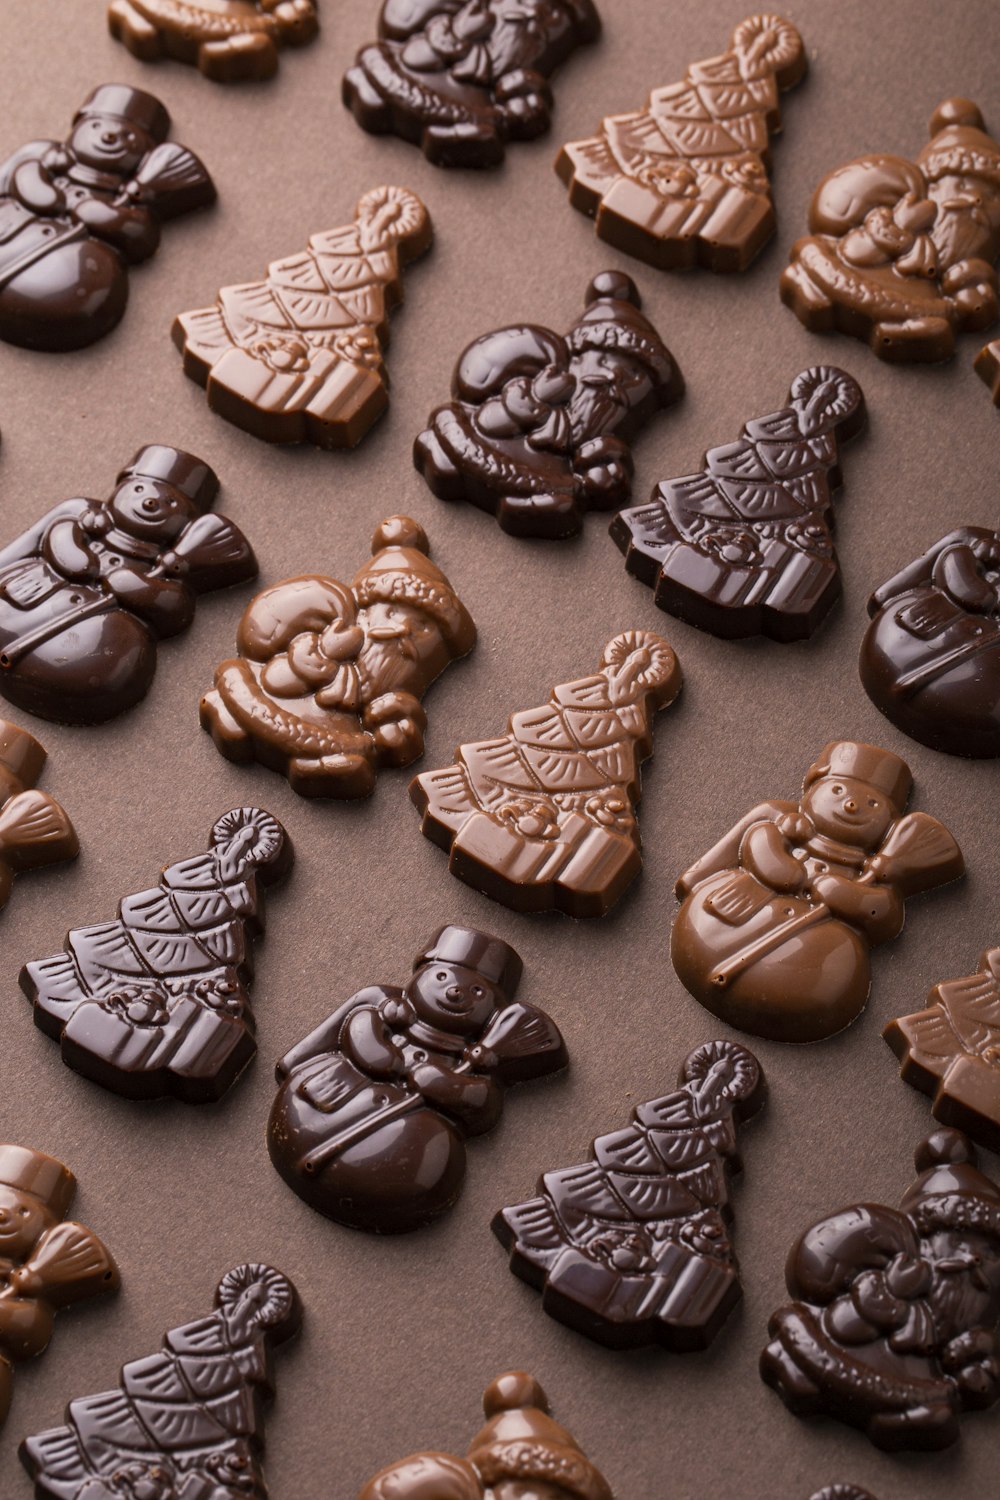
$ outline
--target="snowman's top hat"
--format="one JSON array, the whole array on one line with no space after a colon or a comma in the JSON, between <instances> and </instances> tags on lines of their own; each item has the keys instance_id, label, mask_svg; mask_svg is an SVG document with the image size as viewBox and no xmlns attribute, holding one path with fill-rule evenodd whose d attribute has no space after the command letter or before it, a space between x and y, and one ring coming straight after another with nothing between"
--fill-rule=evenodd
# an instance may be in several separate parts
<instances>
[{"instance_id":1,"label":"snowman's top hat","mask_svg":"<svg viewBox=\"0 0 1000 1500\"><path fill-rule=\"evenodd\" d=\"M127 85L119 84L105 84L94 89L81 106L74 117L74 122L89 116L113 116L129 122L141 129L158 143L165 140L170 130L170 116L164 105L153 95Z\"/></svg>"},{"instance_id":2,"label":"snowman's top hat","mask_svg":"<svg viewBox=\"0 0 1000 1500\"><path fill-rule=\"evenodd\" d=\"M453 964L472 969L499 987L508 998L512 997L520 980L523 968L521 958L510 945L495 937L476 930L447 924L432 936L414 962L415 969L436 960L448 964Z\"/></svg>"},{"instance_id":3,"label":"snowman's top hat","mask_svg":"<svg viewBox=\"0 0 1000 1500\"><path fill-rule=\"evenodd\" d=\"M68 1210L74 1194L76 1183L73 1174L59 1161L40 1152L13 1144L1 1144L0 1149L0 1182L18 1191L29 1193L46 1205L57 1218L63 1218Z\"/></svg>"},{"instance_id":4,"label":"snowman's top hat","mask_svg":"<svg viewBox=\"0 0 1000 1500\"><path fill-rule=\"evenodd\" d=\"M166 484L183 494L202 513L210 509L218 493L219 483L217 475L204 461L185 451L162 445L146 445L138 451L117 477L117 484L140 476Z\"/></svg>"}]
</instances>

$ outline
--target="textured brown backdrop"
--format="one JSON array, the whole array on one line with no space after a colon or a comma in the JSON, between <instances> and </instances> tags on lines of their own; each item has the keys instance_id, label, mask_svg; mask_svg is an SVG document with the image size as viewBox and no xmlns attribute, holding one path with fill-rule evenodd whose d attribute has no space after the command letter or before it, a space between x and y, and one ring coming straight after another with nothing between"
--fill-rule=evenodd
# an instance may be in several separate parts
<instances>
[{"instance_id":1,"label":"textured brown backdrop","mask_svg":"<svg viewBox=\"0 0 1000 1500\"><path fill-rule=\"evenodd\" d=\"M916 152L940 98L968 94L1000 128L1000 52L995 0L799 0L787 12L805 34L813 71L786 101L787 134L774 150L780 234L746 276L670 278L616 256L570 208L550 166L557 147L724 46L746 7L737 0L601 0L607 35L558 77L555 131L490 174L440 173L402 142L365 136L339 104L340 74L374 28L375 0L322 0L324 32L313 48L285 56L275 83L224 89L177 64L143 67L105 34L102 0L3 0L2 155L34 136L61 135L92 85L121 79L155 91L217 180L219 206L168 226L156 260L132 275L132 303L122 327L93 349L60 358L0 347L0 530L5 540L68 495L105 496L117 469L143 441L187 446L218 468L227 510L253 539L265 584L306 569L351 577L385 513L412 511L478 620L480 645L430 692L427 767L446 762L457 740L498 732L508 711L541 702L552 683L590 671L607 637L630 625L663 630L679 653L688 681L679 704L660 719L641 812L646 872L610 918L591 923L521 918L460 885L419 831L404 773L385 772L367 805L307 805L274 774L227 765L197 726L197 699L232 642L249 590L204 599L190 634L161 650L157 681L140 709L98 730L33 725L52 756L43 784L71 811L84 847L77 865L20 880L2 920L3 1031L0 1052L0 1135L59 1155L80 1177L77 1212L113 1246L125 1278L118 1302L61 1316L47 1357L18 1374L14 1408L0 1440L0 1494L28 1495L14 1452L19 1437L57 1421L66 1398L112 1385L120 1360L153 1352L164 1329L206 1310L217 1277L241 1258L268 1258L296 1279L307 1311L303 1339L277 1358L278 1400L269 1418L267 1468L274 1500L349 1500L381 1464L424 1446L465 1449L487 1380L510 1365L533 1369L623 1500L690 1500L707 1494L801 1500L832 1478L854 1478L885 1500L995 1494L1000 1411L966 1418L961 1445L940 1457L886 1458L851 1430L793 1419L755 1373L768 1313L783 1298L782 1263L794 1235L816 1216L861 1196L894 1203L912 1178L912 1148L929 1126L927 1101L900 1083L880 1027L999 940L996 764L966 764L907 743L868 703L854 665L869 589L957 523L998 524L997 415L971 369L975 338L946 369L888 369L854 341L811 337L777 301L777 278L820 173L865 150ZM540 1170L579 1160L593 1134L623 1125L633 1104L670 1088L685 1051L720 1030L676 982L667 957L675 875L759 797L793 794L815 751L833 736L863 737L904 752L918 779L915 803L947 821L969 856L965 883L912 904L905 935L876 956L870 1008L846 1035L803 1050L760 1044L771 1104L745 1134L746 1173L734 1196L746 1299L705 1356L606 1353L542 1315L537 1295L512 1278L487 1224L495 1207L526 1195ZM626 263L688 379L689 396L638 443L635 494L696 465L705 446L735 438L744 419L781 405L794 372L816 360L839 361L864 384L871 429L847 451L839 531L846 595L816 640L798 647L723 643L673 622L627 574L599 516L577 544L517 543L476 510L439 504L413 471L408 448L468 338L511 319L569 325L594 272ZM362 983L401 980L428 930L448 918L480 925L514 942L525 958L524 998L551 1006L573 1052L569 1077L512 1093L502 1127L470 1150L467 1190L456 1212L430 1232L382 1242L326 1224L291 1195L269 1166L263 1143L274 1059ZM120 897L153 881L162 863L195 851L222 810L255 799L283 818L298 848L294 877L273 898L254 991L261 1049L256 1064L218 1108L130 1105L66 1070L17 989L19 964L57 949L66 927L111 916ZM168 338L171 319L349 217L362 191L386 181L412 186L428 203L439 238L432 256L410 269L390 351L392 410L352 456L270 449L211 415Z\"/></svg>"}]
</instances>

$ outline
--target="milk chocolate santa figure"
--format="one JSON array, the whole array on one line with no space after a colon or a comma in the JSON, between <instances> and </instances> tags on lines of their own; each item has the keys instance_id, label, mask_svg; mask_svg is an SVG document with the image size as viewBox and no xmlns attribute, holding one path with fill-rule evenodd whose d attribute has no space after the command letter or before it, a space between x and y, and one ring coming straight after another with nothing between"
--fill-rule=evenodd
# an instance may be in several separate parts
<instances>
[{"instance_id":1,"label":"milk chocolate santa figure","mask_svg":"<svg viewBox=\"0 0 1000 1500\"><path fill-rule=\"evenodd\" d=\"M379 40L362 48L343 80L343 99L363 128L374 133L393 133L420 146L427 158L438 166L489 167L503 161L506 141L532 139L549 129L553 99L547 78L580 45L598 39L601 23L592 0L385 0L380 12Z\"/></svg>"},{"instance_id":2,"label":"milk chocolate santa figure","mask_svg":"<svg viewBox=\"0 0 1000 1500\"><path fill-rule=\"evenodd\" d=\"M46 758L45 750L35 738L6 720L0 719L0 909L9 899L15 875L24 871L75 858L79 851L79 843L74 827L61 805L48 794L37 790L34 784L40 777Z\"/></svg>"},{"instance_id":3,"label":"milk chocolate santa figure","mask_svg":"<svg viewBox=\"0 0 1000 1500\"><path fill-rule=\"evenodd\" d=\"M522 1372L510 1372L495 1379L484 1394L483 1405L487 1423L472 1442L466 1459L438 1452L420 1453L384 1469L367 1484L357 1500L614 1500L611 1488L566 1429L553 1421L545 1392L534 1378Z\"/></svg>"},{"instance_id":4,"label":"milk chocolate santa figure","mask_svg":"<svg viewBox=\"0 0 1000 1500\"><path fill-rule=\"evenodd\" d=\"M58 1309L117 1290L120 1283L119 1271L109 1251L93 1232L79 1223L65 1221L77 1187L75 1177L62 1163L38 1151L12 1144L1 1144L0 1153L0 1426L6 1418L12 1396L13 1364L43 1354L51 1338Z\"/></svg>"},{"instance_id":5,"label":"milk chocolate santa figure","mask_svg":"<svg viewBox=\"0 0 1000 1500\"><path fill-rule=\"evenodd\" d=\"M909 768L899 756L868 745L846 741L829 743L807 773L800 803L776 801L759 804L677 881L677 896L684 901L673 928L671 953L675 969L688 990L715 1015L740 1029L778 1041L818 1041L849 1025L863 1009L870 987L870 948L897 936L904 922L904 900L955 879L965 871L962 853L946 827L925 813L904 814L913 783Z\"/></svg>"},{"instance_id":6,"label":"milk chocolate santa figure","mask_svg":"<svg viewBox=\"0 0 1000 1500\"><path fill-rule=\"evenodd\" d=\"M356 446L388 405L388 378L381 346L388 340L388 312L402 300L402 267L429 250L433 235L427 210L413 193L397 187L379 187L361 197L352 223L311 236L306 249L270 263L264 280L221 288L214 305L178 315L173 326L173 340L182 353L185 373L206 389L209 407L237 426L273 444L310 442L326 449Z\"/></svg>"},{"instance_id":7,"label":"milk chocolate santa figure","mask_svg":"<svg viewBox=\"0 0 1000 1500\"><path fill-rule=\"evenodd\" d=\"M873 1203L854 1204L818 1222L799 1239L787 1261L786 1280L793 1302L777 1310L769 1323L770 1342L761 1356L761 1375L797 1416L823 1414L857 1426L882 1449L942 1449L958 1441L960 1413L991 1407L1000 1396L1000 1344L996 1331L1000 1307L1000 1188L977 1168L974 1147L960 1132L943 1128L921 1143L914 1156L919 1175L896 1209Z\"/></svg>"},{"instance_id":8,"label":"milk chocolate santa figure","mask_svg":"<svg viewBox=\"0 0 1000 1500\"><path fill-rule=\"evenodd\" d=\"M88 345L111 330L123 316L128 296L128 267L151 257L158 247L162 222L215 201L215 188L201 161L183 146L165 143L170 127L170 115L156 97L125 85L111 84L96 88L77 112L68 141L39 140L27 144L0 166L0 339L39 350L69 350Z\"/></svg>"},{"instance_id":9,"label":"milk chocolate santa figure","mask_svg":"<svg viewBox=\"0 0 1000 1500\"><path fill-rule=\"evenodd\" d=\"M380 765L406 766L422 754L426 715L419 699L452 661L470 652L476 640L475 626L453 587L428 556L429 546L424 530L407 516L394 516L380 523L372 542L372 559L360 570L349 587L325 576L307 575L280 583L258 595L247 609L238 631L239 658L223 662L216 670L215 685L201 701L201 722L225 757L242 764L257 761L284 773L299 795L353 798L371 795Z\"/></svg>"},{"instance_id":10,"label":"milk chocolate santa figure","mask_svg":"<svg viewBox=\"0 0 1000 1500\"><path fill-rule=\"evenodd\" d=\"M446 500L464 500L496 516L502 529L516 535L564 539L580 532L586 511L618 508L629 498L633 466L629 442L658 409L675 404L684 392L683 379L661 337L641 311L640 295L630 277L608 270L595 277L586 291L585 310L565 337L531 323L503 328L478 338L462 353L452 382L454 401L436 410L414 446L414 462L435 494Z\"/></svg>"},{"instance_id":11,"label":"milk chocolate santa figure","mask_svg":"<svg viewBox=\"0 0 1000 1500\"><path fill-rule=\"evenodd\" d=\"M599 238L662 269L686 269L700 264L717 271L743 271L774 234L775 218L768 174L770 134L781 129L780 93L799 83L807 71L806 51L797 28L779 16L752 15L735 27L728 52L692 64L684 81L655 89L643 110L605 118L597 136L564 145L555 169L569 188L571 205L595 218Z\"/></svg>"},{"instance_id":12,"label":"milk chocolate santa figure","mask_svg":"<svg viewBox=\"0 0 1000 1500\"><path fill-rule=\"evenodd\" d=\"M994 264L1000 251L1000 146L986 131L980 109L969 100L952 97L938 106L930 123L931 140L914 161L890 155L867 155L836 170L820 184L809 211L810 235L795 244L781 280L782 299L811 331L838 331L865 339L880 358L895 362L944 360L954 353L956 332L988 328L998 315L997 276Z\"/></svg>"},{"instance_id":13,"label":"milk chocolate santa figure","mask_svg":"<svg viewBox=\"0 0 1000 1500\"><path fill-rule=\"evenodd\" d=\"M206 77L223 82L271 78L277 71L281 46L301 46L312 40L318 32L316 0L112 0L108 7L109 30L136 57L149 62L168 56L195 65Z\"/></svg>"},{"instance_id":14,"label":"milk chocolate santa figure","mask_svg":"<svg viewBox=\"0 0 1000 1500\"><path fill-rule=\"evenodd\" d=\"M874 592L867 606L872 619L860 650L861 681L878 708L903 732L935 749L973 758L1000 757L1000 531L965 526L950 533Z\"/></svg>"},{"instance_id":15,"label":"milk chocolate santa figure","mask_svg":"<svg viewBox=\"0 0 1000 1500\"><path fill-rule=\"evenodd\" d=\"M449 925L436 932L414 960L413 975L406 987L371 986L358 992L277 1064L279 1088L268 1127L268 1146L275 1168L298 1195L325 1216L354 1227L381 1232L407 1231L433 1221L456 1202L465 1174L464 1139L490 1131L500 1119L506 1086L545 1075L566 1066L566 1051L559 1029L543 1010L513 1000L522 971L520 956L507 943L475 930Z\"/></svg>"},{"instance_id":16,"label":"milk chocolate santa figure","mask_svg":"<svg viewBox=\"0 0 1000 1500\"><path fill-rule=\"evenodd\" d=\"M105 721L141 700L155 673L157 642L182 632L192 622L198 594L247 580L256 575L257 562L249 542L227 517L209 513L218 491L218 477L202 460L181 450L152 444L141 449L119 475L110 500L71 499L58 506L0 552L0 693L20 707L46 718L79 724Z\"/></svg>"}]
</instances>

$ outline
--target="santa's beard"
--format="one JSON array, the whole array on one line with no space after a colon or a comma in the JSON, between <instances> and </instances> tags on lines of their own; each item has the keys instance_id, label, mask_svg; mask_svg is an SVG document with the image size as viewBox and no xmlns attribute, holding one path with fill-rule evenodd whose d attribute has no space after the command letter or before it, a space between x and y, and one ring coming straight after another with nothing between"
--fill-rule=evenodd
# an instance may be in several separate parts
<instances>
[{"instance_id":1,"label":"santa's beard","mask_svg":"<svg viewBox=\"0 0 1000 1500\"><path fill-rule=\"evenodd\" d=\"M417 682L419 675L419 662L407 637L398 637L387 641L366 639L354 663L360 681L362 702L369 702L387 692L409 689Z\"/></svg>"},{"instance_id":2,"label":"santa's beard","mask_svg":"<svg viewBox=\"0 0 1000 1500\"><path fill-rule=\"evenodd\" d=\"M624 405L615 386L607 383L591 386L578 383L569 406L572 428L577 441L585 440L602 434L615 426L620 419Z\"/></svg>"}]
</instances>

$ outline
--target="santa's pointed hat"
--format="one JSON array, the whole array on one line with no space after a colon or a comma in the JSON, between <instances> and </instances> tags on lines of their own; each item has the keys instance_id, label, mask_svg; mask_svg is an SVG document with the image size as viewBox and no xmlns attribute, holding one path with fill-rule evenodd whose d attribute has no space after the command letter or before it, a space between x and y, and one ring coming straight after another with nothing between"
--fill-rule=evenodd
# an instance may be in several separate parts
<instances>
[{"instance_id":1,"label":"santa's pointed hat","mask_svg":"<svg viewBox=\"0 0 1000 1500\"><path fill-rule=\"evenodd\" d=\"M972 101L962 98L948 98L936 109L930 123L931 140L916 159L929 184L948 176L979 178L992 185L994 190L1000 189L1000 145L988 133L979 107Z\"/></svg>"},{"instance_id":2,"label":"santa's pointed hat","mask_svg":"<svg viewBox=\"0 0 1000 1500\"><path fill-rule=\"evenodd\" d=\"M922 1142L915 1152L915 1165L921 1174L902 1199L899 1209L910 1218L919 1234L923 1235L940 1230L981 1234L1000 1244L1000 1187L977 1168L975 1147L961 1131L941 1128Z\"/></svg>"},{"instance_id":3,"label":"santa's pointed hat","mask_svg":"<svg viewBox=\"0 0 1000 1500\"><path fill-rule=\"evenodd\" d=\"M597 275L589 285L585 298L585 310L567 336L566 342L572 354L595 349L632 359L644 367L654 385L674 386L680 377L668 350L653 326L641 311L641 297L635 284L628 275L616 271L605 271Z\"/></svg>"},{"instance_id":4,"label":"santa's pointed hat","mask_svg":"<svg viewBox=\"0 0 1000 1500\"><path fill-rule=\"evenodd\" d=\"M532 1377L522 1372L510 1372L495 1379L485 1392L483 1404L488 1421L470 1446L468 1458L488 1488L509 1481L515 1484L535 1480L567 1500L614 1500L607 1481L586 1457L570 1434L549 1416L549 1404L542 1386Z\"/></svg>"},{"instance_id":5,"label":"santa's pointed hat","mask_svg":"<svg viewBox=\"0 0 1000 1500\"><path fill-rule=\"evenodd\" d=\"M361 609L376 601L406 603L435 618L454 654L462 655L471 650L476 638L475 625L446 576L429 558L429 543L423 528L409 517L398 515L386 519L376 530L372 543L373 558L355 577L352 587Z\"/></svg>"}]
</instances>

